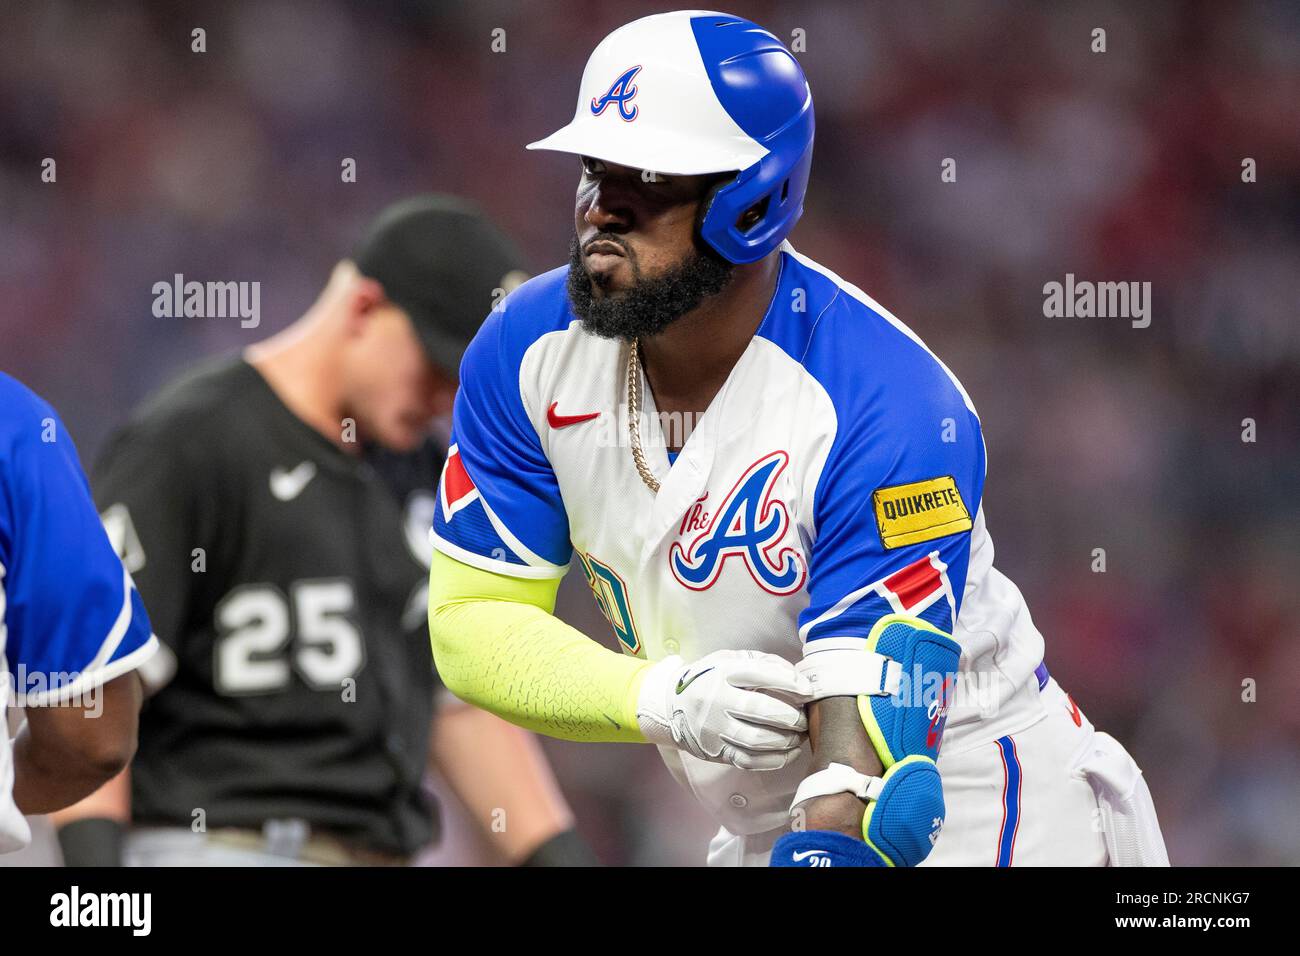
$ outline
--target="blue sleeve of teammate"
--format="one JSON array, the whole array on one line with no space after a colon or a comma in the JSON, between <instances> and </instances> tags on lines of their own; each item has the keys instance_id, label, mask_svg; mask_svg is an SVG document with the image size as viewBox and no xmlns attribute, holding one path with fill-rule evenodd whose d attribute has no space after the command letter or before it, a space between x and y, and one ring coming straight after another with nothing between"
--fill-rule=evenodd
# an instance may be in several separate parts
<instances>
[{"instance_id":1,"label":"blue sleeve of teammate","mask_svg":"<svg viewBox=\"0 0 1300 956\"><path fill-rule=\"evenodd\" d=\"M111 545L94 506L72 439L52 407L14 380L0 374L0 605L3 609L3 652L20 703L38 704L75 694L113 678L141 664L157 647L144 606Z\"/></svg>"}]
</instances>

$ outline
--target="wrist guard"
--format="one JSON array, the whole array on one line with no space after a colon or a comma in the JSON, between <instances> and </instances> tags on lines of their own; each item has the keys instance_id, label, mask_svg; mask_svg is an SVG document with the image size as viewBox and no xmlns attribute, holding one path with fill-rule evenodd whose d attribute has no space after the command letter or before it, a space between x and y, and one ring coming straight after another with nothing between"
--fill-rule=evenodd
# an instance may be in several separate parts
<instances>
[{"instance_id":1,"label":"wrist guard","mask_svg":"<svg viewBox=\"0 0 1300 956\"><path fill-rule=\"evenodd\" d=\"M121 867L125 829L118 821L106 818L83 818L71 822L58 829L58 840L66 867Z\"/></svg>"}]
</instances>

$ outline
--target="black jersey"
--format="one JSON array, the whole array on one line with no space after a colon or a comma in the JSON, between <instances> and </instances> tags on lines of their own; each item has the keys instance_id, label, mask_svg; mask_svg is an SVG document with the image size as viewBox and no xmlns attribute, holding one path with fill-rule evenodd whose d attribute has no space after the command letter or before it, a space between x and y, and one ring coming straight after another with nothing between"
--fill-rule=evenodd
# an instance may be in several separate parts
<instances>
[{"instance_id":1,"label":"black jersey","mask_svg":"<svg viewBox=\"0 0 1300 956\"><path fill-rule=\"evenodd\" d=\"M435 680L426 622L429 531L441 453L431 442L411 454L347 453L291 413L256 369L241 359L227 359L194 370L152 397L110 442L94 470L93 489L106 526L142 594L164 651L143 677L156 689L142 710L138 751L132 766L133 818L139 823L255 827L270 819L297 818L384 851L410 853L433 838L434 812L420 786L427 759Z\"/></svg>"}]
</instances>

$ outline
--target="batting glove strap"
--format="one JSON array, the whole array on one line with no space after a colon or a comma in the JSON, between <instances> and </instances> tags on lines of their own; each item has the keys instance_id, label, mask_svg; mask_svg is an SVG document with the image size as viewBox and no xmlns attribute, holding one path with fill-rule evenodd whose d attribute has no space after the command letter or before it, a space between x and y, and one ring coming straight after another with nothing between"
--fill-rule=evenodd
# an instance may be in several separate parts
<instances>
[{"instance_id":1,"label":"batting glove strap","mask_svg":"<svg viewBox=\"0 0 1300 956\"><path fill-rule=\"evenodd\" d=\"M898 695L902 680L903 667L901 663L877 652L862 650L862 638L850 638L851 645L837 638L824 638L806 645L804 657L795 667L812 684L814 701L839 696L849 697Z\"/></svg>"},{"instance_id":2,"label":"batting glove strap","mask_svg":"<svg viewBox=\"0 0 1300 956\"><path fill-rule=\"evenodd\" d=\"M808 776L800 783L790 808L791 814L799 804L815 797L825 796L843 792L851 793L863 800L878 800L884 786L883 779L862 774L851 767L840 763L831 763L829 766Z\"/></svg>"}]
</instances>

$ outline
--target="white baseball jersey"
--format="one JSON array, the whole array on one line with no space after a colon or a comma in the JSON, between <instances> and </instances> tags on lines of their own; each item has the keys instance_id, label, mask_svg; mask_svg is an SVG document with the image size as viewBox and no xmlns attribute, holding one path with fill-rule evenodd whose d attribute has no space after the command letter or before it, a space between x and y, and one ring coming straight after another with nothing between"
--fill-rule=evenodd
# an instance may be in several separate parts
<instances>
[{"instance_id":1,"label":"white baseball jersey","mask_svg":"<svg viewBox=\"0 0 1300 956\"><path fill-rule=\"evenodd\" d=\"M947 718L944 751L960 751L1022 729L1044 715L1034 670L1043 660L1043 643L1016 587L996 569L981 507L986 458L978 416L958 381L914 333L855 287L784 245L777 288L754 338L671 463L651 392L643 386L643 445L662 489L654 495L639 476L625 437L627 344L588 334L568 305L564 267L539 276L514 291L490 317L465 356L454 418L453 446L442 478L434 531L435 546L456 560L497 573L533 578L563 576L575 551L624 652L653 660L677 653L689 661L722 649L755 649L798 661L806 645L829 638L864 639L879 616L893 612L913 613L954 636L963 650L955 699ZM733 835L765 833L785 824L794 790L809 769L807 756L778 772L749 772L660 748L671 771Z\"/></svg>"}]
</instances>

